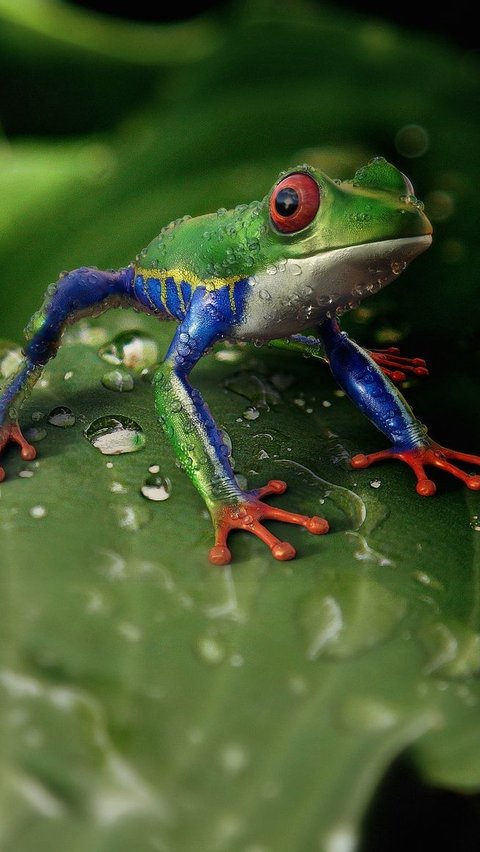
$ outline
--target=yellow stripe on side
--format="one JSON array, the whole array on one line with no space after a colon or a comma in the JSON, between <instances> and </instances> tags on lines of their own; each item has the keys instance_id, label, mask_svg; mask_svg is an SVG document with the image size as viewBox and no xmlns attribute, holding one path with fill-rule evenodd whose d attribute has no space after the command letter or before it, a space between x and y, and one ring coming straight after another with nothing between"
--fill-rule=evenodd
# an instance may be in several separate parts
<instances>
[{"instance_id":1,"label":"yellow stripe on side","mask_svg":"<svg viewBox=\"0 0 480 852\"><path fill-rule=\"evenodd\" d=\"M177 268L173 269L163 269L135 267L135 272L145 278L154 278L160 281L161 286L162 300L164 295L163 287L166 279L172 277L178 289L182 280L194 287L204 286L208 290L216 290L226 286L232 286L238 279L238 275L228 276L224 278L214 277L203 279L200 278L189 270ZM182 297L180 291L178 296ZM230 298L233 298L232 293Z\"/></svg>"}]
</instances>

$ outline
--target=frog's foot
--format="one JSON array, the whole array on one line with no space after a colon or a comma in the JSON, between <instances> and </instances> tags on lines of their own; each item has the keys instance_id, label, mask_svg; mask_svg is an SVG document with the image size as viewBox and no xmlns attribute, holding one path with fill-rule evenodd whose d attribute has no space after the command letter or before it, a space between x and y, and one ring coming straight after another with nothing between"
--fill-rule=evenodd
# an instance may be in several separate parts
<instances>
[{"instance_id":1,"label":"frog's foot","mask_svg":"<svg viewBox=\"0 0 480 852\"><path fill-rule=\"evenodd\" d=\"M444 447L432 441L428 445L420 446L412 449L397 451L393 448L367 455L360 454L355 456L351 460L351 464L354 469L365 468L378 461L389 459L397 459L406 463L411 467L417 478L416 492L422 496L432 496L436 491L436 484L427 477L424 466L431 465L447 472L464 482L470 490L480 490L480 474L468 474L449 461L453 460L469 464L480 465L480 456L455 451Z\"/></svg>"},{"instance_id":2,"label":"frog's foot","mask_svg":"<svg viewBox=\"0 0 480 852\"><path fill-rule=\"evenodd\" d=\"M294 513L266 504L260 499L266 496L285 492L287 484L280 480L270 480L267 485L254 491L244 492L244 499L236 502L222 503L211 512L215 529L215 545L210 549L209 558L213 564L224 565L230 562L231 554L226 542L230 532L235 529L241 529L256 535L269 547L275 559L285 561L293 559L297 553L289 542L281 541L264 527L261 520L276 520L303 526L313 534L325 534L330 527L326 519L316 516L310 517Z\"/></svg>"},{"instance_id":3,"label":"frog's foot","mask_svg":"<svg viewBox=\"0 0 480 852\"><path fill-rule=\"evenodd\" d=\"M0 426L0 455L8 443L13 442L17 444L21 449L21 457L25 460L33 460L36 456L36 449L26 440L17 424L8 423ZM4 480L5 474L4 469L0 465L0 481Z\"/></svg>"},{"instance_id":4,"label":"frog's foot","mask_svg":"<svg viewBox=\"0 0 480 852\"><path fill-rule=\"evenodd\" d=\"M399 355L400 351L398 347L390 347L386 349L368 349L370 356L380 367L383 373L389 377L393 382L401 382L405 380L407 373L418 376L427 376L429 372L426 366L425 360L421 358L408 358Z\"/></svg>"}]
</instances>

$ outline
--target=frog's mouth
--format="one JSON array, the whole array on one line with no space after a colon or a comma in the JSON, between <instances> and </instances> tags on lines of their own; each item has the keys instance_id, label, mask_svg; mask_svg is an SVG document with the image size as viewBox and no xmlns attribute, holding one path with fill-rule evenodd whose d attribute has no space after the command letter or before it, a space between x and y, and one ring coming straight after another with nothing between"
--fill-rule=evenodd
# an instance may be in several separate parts
<instances>
[{"instance_id":1,"label":"frog's mouth","mask_svg":"<svg viewBox=\"0 0 480 852\"><path fill-rule=\"evenodd\" d=\"M355 307L360 301L378 291L399 276L411 261L430 246L432 239L431 234L361 244L332 250L304 260L303 263L310 265L311 278L313 291L312 299L319 307L332 308L338 313Z\"/></svg>"}]
</instances>

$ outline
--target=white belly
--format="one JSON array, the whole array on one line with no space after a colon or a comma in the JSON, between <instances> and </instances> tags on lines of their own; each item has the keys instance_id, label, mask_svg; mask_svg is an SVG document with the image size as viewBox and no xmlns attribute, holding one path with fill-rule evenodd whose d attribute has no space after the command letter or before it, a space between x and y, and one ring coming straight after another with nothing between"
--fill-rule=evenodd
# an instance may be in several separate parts
<instances>
[{"instance_id":1,"label":"white belly","mask_svg":"<svg viewBox=\"0 0 480 852\"><path fill-rule=\"evenodd\" d=\"M431 244L431 235L417 237L388 240L332 250L314 256L292 260L283 260L250 278L245 310L242 319L232 330L231 336L236 339L253 340L266 340L284 337L297 333L329 316L337 315L355 306L363 299L379 290L399 275L410 261Z\"/></svg>"}]
</instances>

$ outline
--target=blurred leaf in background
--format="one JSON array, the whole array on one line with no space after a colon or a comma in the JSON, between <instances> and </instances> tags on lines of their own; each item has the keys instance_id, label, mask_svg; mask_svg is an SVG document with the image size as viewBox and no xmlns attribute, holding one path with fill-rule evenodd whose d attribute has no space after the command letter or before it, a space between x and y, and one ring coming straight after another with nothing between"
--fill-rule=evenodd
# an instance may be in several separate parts
<instances>
[{"instance_id":1,"label":"blurred leaf in background","mask_svg":"<svg viewBox=\"0 0 480 852\"><path fill-rule=\"evenodd\" d=\"M415 846L415 829L404 843L391 806L369 808L382 777L404 752L424 780L462 792L480 788L479 682L480 661L479 498L444 478L434 501L416 498L409 472L392 465L353 474L345 461L352 451L378 449L378 435L336 391L323 367L285 354L223 348L201 361L194 378L232 442L237 472L252 484L284 474L291 487L280 503L329 516L333 532L320 541L288 531L302 558L281 567L245 535L233 541L235 565L221 572L205 562L211 533L202 503L180 471L154 417L148 358L144 374L126 369L130 392L113 391L98 349L120 332L141 331L142 353L166 351L173 327L125 312L75 327L21 416L38 442L38 463L26 463L9 452L0 497L4 711L1 841L7 852L35 852L39 849L270 852L370 852ZM0 335L19 345L23 326L61 270L87 264L107 268L125 265L169 220L263 197L281 168L307 160L334 177L347 178L372 155L384 155L410 176L435 226L434 246L393 285L345 319L345 326L363 344L395 345L429 360L432 378L407 388L408 399L439 441L472 452L479 451L477 270L478 266L478 58L462 47L339 7L297 3L226 3L193 19L160 24L123 20L54 0L0 1L1 117L4 133L0 146ZM126 417L140 425L145 448L108 459L83 434L99 418ZM441 826L435 848L477 849L479 828L474 799L461 799L463 832ZM416 782L409 773L399 800L407 823ZM144 487L162 489L166 500L147 500ZM260 413L254 422L244 412L253 404Z\"/></svg>"}]
</instances>

